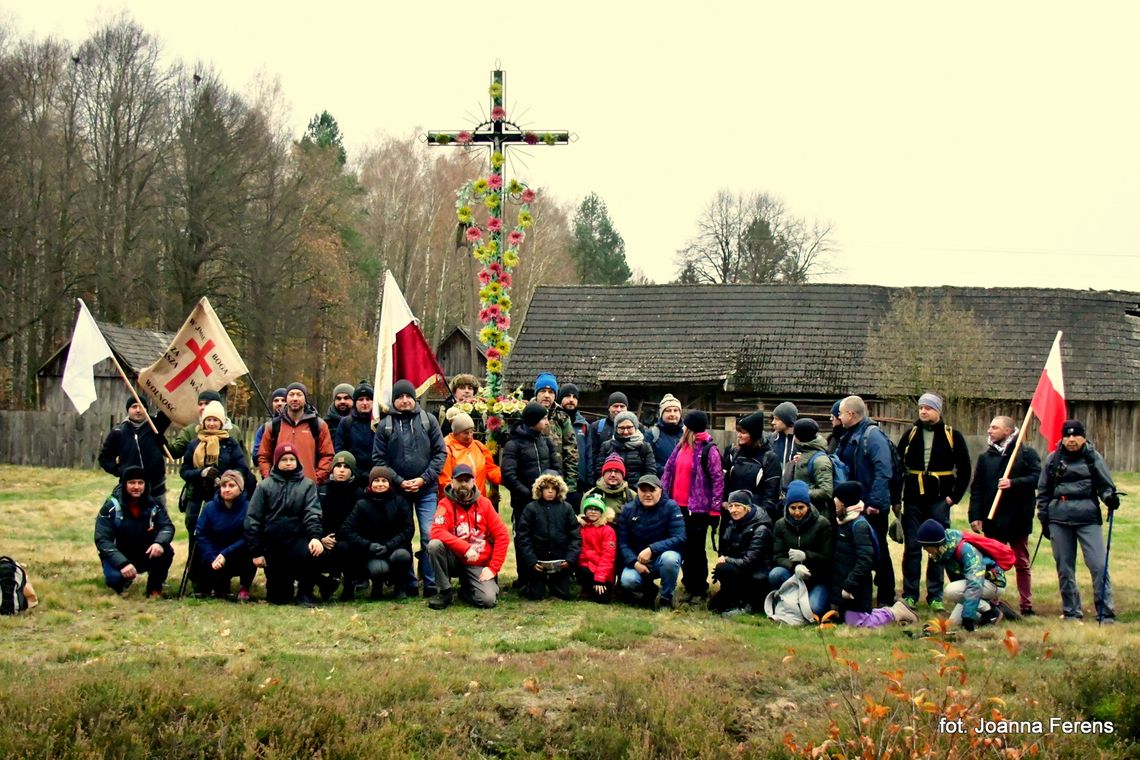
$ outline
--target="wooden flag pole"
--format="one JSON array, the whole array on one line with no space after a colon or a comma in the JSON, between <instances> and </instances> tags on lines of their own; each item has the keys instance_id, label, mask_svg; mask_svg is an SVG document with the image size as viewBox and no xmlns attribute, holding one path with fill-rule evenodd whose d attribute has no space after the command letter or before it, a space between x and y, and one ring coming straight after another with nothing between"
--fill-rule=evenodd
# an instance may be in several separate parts
<instances>
[{"instance_id":1,"label":"wooden flag pole","mask_svg":"<svg viewBox=\"0 0 1140 760\"><path fill-rule=\"evenodd\" d=\"M1008 479L1013 467L1019 452L1033 414L1033 409L1032 404L1030 404L1016 440L1014 447L1004 472L1003 479ZM991 507L986 520L993 520L999 505L1003 491L999 488L996 493Z\"/></svg>"},{"instance_id":2,"label":"wooden flag pole","mask_svg":"<svg viewBox=\"0 0 1140 760\"><path fill-rule=\"evenodd\" d=\"M135 401L144 407L146 406L139 397L136 391L133 383L129 380L117 359L112 351L111 359L124 382L130 391ZM166 446L165 438L157 429L149 413L145 416L151 429L162 443L163 451L167 460L173 463L177 461Z\"/></svg>"}]
</instances>

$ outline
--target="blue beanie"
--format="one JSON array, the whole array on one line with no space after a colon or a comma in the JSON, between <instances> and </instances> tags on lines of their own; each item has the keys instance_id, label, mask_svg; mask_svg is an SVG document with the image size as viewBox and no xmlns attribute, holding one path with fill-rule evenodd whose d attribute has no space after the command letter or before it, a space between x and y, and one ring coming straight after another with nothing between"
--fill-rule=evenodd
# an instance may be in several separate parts
<instances>
[{"instance_id":1,"label":"blue beanie","mask_svg":"<svg viewBox=\"0 0 1140 760\"><path fill-rule=\"evenodd\" d=\"M918 543L925 546L936 546L942 544L946 538L946 529L942 524L933 519L927 519L918 529L916 537Z\"/></svg>"},{"instance_id":2,"label":"blue beanie","mask_svg":"<svg viewBox=\"0 0 1140 760\"><path fill-rule=\"evenodd\" d=\"M554 374L547 372L542 372L537 377L534 386L534 394L543 389L551 389L557 396L558 390L558 384Z\"/></svg>"},{"instance_id":3,"label":"blue beanie","mask_svg":"<svg viewBox=\"0 0 1140 760\"><path fill-rule=\"evenodd\" d=\"M841 400L836 400L832 406L830 413L832 417L838 418L840 411Z\"/></svg>"},{"instance_id":4,"label":"blue beanie","mask_svg":"<svg viewBox=\"0 0 1140 760\"><path fill-rule=\"evenodd\" d=\"M810 504L809 488L807 483L801 480L793 480L787 487L785 498L785 505L796 503Z\"/></svg>"}]
</instances>

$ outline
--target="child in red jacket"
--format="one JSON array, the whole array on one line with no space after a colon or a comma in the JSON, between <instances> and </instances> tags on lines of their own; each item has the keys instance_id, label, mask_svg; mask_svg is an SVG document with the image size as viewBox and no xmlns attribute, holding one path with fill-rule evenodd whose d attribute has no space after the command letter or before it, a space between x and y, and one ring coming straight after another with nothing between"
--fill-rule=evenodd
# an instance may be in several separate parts
<instances>
[{"instance_id":1,"label":"child in red jacket","mask_svg":"<svg viewBox=\"0 0 1140 760\"><path fill-rule=\"evenodd\" d=\"M582 505L584 523L581 529L581 538L582 546L575 572L582 591L580 596L603 604L611 602L616 555L616 535L614 529L605 520L606 505L601 495L593 494L584 499Z\"/></svg>"}]
</instances>

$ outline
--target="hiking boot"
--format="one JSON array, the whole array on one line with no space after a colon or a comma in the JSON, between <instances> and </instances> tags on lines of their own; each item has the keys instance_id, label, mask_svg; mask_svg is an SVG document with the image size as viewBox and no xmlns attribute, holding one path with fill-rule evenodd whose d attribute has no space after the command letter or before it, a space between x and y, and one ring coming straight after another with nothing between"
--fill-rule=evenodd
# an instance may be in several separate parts
<instances>
[{"instance_id":1,"label":"hiking boot","mask_svg":"<svg viewBox=\"0 0 1140 760\"><path fill-rule=\"evenodd\" d=\"M434 610L443 610L450 606L454 600L454 591L450 589L439 593L428 600L428 607Z\"/></svg>"},{"instance_id":2,"label":"hiking boot","mask_svg":"<svg viewBox=\"0 0 1140 760\"><path fill-rule=\"evenodd\" d=\"M944 603L941 599L934 599L928 601L928 606L932 612L939 613L944 613L946 610Z\"/></svg>"},{"instance_id":3,"label":"hiking boot","mask_svg":"<svg viewBox=\"0 0 1140 760\"><path fill-rule=\"evenodd\" d=\"M155 590L147 592L147 598L153 600L160 600L164 597L160 590Z\"/></svg>"},{"instance_id":4,"label":"hiking boot","mask_svg":"<svg viewBox=\"0 0 1140 760\"><path fill-rule=\"evenodd\" d=\"M731 619L747 615L752 614L753 610L750 606L746 605L742 607L731 608L720 613L720 616L724 618Z\"/></svg>"},{"instance_id":5,"label":"hiking boot","mask_svg":"<svg viewBox=\"0 0 1140 760\"><path fill-rule=\"evenodd\" d=\"M251 596L249 590L245 587L240 587L237 596L237 602L240 604L245 604L251 602Z\"/></svg>"},{"instance_id":6,"label":"hiking boot","mask_svg":"<svg viewBox=\"0 0 1140 760\"><path fill-rule=\"evenodd\" d=\"M1097 622L1101 625L1114 625L1116 622L1115 617L1103 617Z\"/></svg>"},{"instance_id":7,"label":"hiking boot","mask_svg":"<svg viewBox=\"0 0 1140 760\"><path fill-rule=\"evenodd\" d=\"M978 627L982 626L995 625L999 623L1003 620L1004 616L1001 609L997 606L991 606L989 610L979 613L978 620Z\"/></svg>"},{"instance_id":8,"label":"hiking boot","mask_svg":"<svg viewBox=\"0 0 1140 760\"><path fill-rule=\"evenodd\" d=\"M394 596L394 601L399 602L406 601L409 597L406 591L402 588L396 588Z\"/></svg>"},{"instance_id":9,"label":"hiking boot","mask_svg":"<svg viewBox=\"0 0 1140 760\"><path fill-rule=\"evenodd\" d=\"M673 608L673 599L659 594L654 598L653 607L654 611L659 611L663 609L670 610Z\"/></svg>"},{"instance_id":10,"label":"hiking boot","mask_svg":"<svg viewBox=\"0 0 1140 760\"><path fill-rule=\"evenodd\" d=\"M909 597L905 597L901 600L903 604L911 610L916 610L918 607L918 603L916 598L907 596ZM883 606L889 607L893 605L888 604Z\"/></svg>"},{"instance_id":11,"label":"hiking boot","mask_svg":"<svg viewBox=\"0 0 1140 760\"><path fill-rule=\"evenodd\" d=\"M296 604L306 608L314 608L319 605L310 592L304 592L297 597Z\"/></svg>"},{"instance_id":12,"label":"hiking boot","mask_svg":"<svg viewBox=\"0 0 1140 760\"><path fill-rule=\"evenodd\" d=\"M919 620L911 607L903 600L896 603L888 608L898 624L902 625L917 624Z\"/></svg>"},{"instance_id":13,"label":"hiking boot","mask_svg":"<svg viewBox=\"0 0 1140 760\"><path fill-rule=\"evenodd\" d=\"M1034 617L1038 615L1032 607L1023 607L1020 611L1020 615L1024 618Z\"/></svg>"},{"instance_id":14,"label":"hiking boot","mask_svg":"<svg viewBox=\"0 0 1140 760\"><path fill-rule=\"evenodd\" d=\"M425 586L423 590L423 596L425 599L434 597L439 593L437 587L433 586ZM417 588L416 594L418 594L418 590Z\"/></svg>"},{"instance_id":15,"label":"hiking boot","mask_svg":"<svg viewBox=\"0 0 1140 760\"><path fill-rule=\"evenodd\" d=\"M1004 620L1017 621L1021 619L1022 615L1005 602L999 600L994 603L994 606L1001 612Z\"/></svg>"},{"instance_id":16,"label":"hiking boot","mask_svg":"<svg viewBox=\"0 0 1140 760\"><path fill-rule=\"evenodd\" d=\"M327 602L332 601L337 588L339 585L339 579L333 575L319 578L317 584L321 600Z\"/></svg>"}]
</instances>

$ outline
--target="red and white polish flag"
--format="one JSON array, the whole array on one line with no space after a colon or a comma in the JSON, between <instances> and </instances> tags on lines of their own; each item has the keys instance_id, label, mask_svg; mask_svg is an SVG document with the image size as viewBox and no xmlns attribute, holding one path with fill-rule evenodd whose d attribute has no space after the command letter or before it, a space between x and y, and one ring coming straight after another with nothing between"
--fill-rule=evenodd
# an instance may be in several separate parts
<instances>
[{"instance_id":1,"label":"red and white polish flag","mask_svg":"<svg viewBox=\"0 0 1140 760\"><path fill-rule=\"evenodd\" d=\"M386 270L381 309L375 376L373 418L377 419L391 408L393 382L403 379L410 381L416 389L417 398L434 385L445 383L444 373L423 334L392 273Z\"/></svg>"},{"instance_id":2,"label":"red and white polish flag","mask_svg":"<svg viewBox=\"0 0 1140 760\"><path fill-rule=\"evenodd\" d=\"M1055 449L1060 439L1063 423L1067 416L1064 382L1061 357L1061 346L1062 332L1058 331L1047 359L1046 364L1031 402L1031 406L1040 423L1040 431L1047 443L1050 453Z\"/></svg>"}]
</instances>

